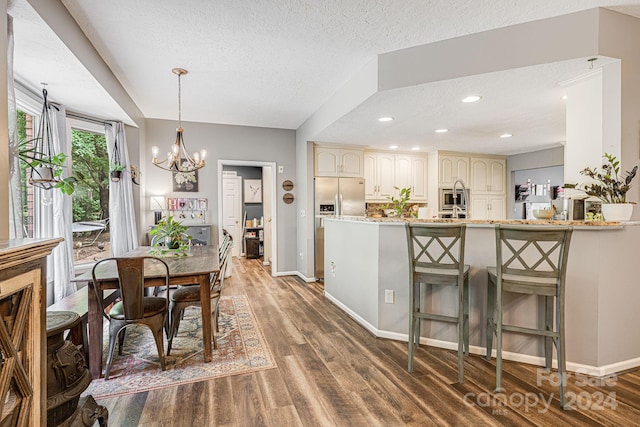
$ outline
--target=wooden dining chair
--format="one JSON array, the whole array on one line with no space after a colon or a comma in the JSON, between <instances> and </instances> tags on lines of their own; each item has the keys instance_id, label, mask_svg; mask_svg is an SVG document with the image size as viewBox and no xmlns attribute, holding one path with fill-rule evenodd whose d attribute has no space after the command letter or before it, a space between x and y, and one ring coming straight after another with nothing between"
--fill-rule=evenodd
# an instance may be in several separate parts
<instances>
[{"instance_id":1,"label":"wooden dining chair","mask_svg":"<svg viewBox=\"0 0 640 427\"><path fill-rule=\"evenodd\" d=\"M104 378L108 381L110 373L116 341L119 341L119 355L122 355L122 350L126 328L135 324L147 326L153 334L160 360L162 370L166 370L163 336L163 328L166 323L169 300L169 293L163 297L149 296L144 296L145 274L150 275L157 281L164 282L164 286L168 288L169 278L169 268L166 262L156 257L144 256L140 257L120 257L108 258L98 261L92 269L92 277L100 309L105 318L109 321L109 337L108 354ZM100 279L114 278L117 274L121 300L106 311L100 295Z\"/></svg>"},{"instance_id":2,"label":"wooden dining chair","mask_svg":"<svg viewBox=\"0 0 640 427\"><path fill-rule=\"evenodd\" d=\"M496 267L487 267L488 273L486 359L491 360L494 333L496 337L496 391L502 391L501 383L502 375L502 344L503 332L513 332L544 337L545 367L550 370L552 364L552 353L554 344L557 351L557 360L560 388L560 401L563 408L566 404L565 387L563 380L566 374L566 356L564 326L565 281L568 252L573 229L569 227L548 227L496 225ZM503 296L504 292L529 295L537 295L544 298L544 324L537 328L503 324Z\"/></svg>"},{"instance_id":3,"label":"wooden dining chair","mask_svg":"<svg viewBox=\"0 0 640 427\"><path fill-rule=\"evenodd\" d=\"M410 264L409 303L408 366L408 371L413 372L413 364L414 348L419 347L421 332L421 320L425 319L453 323L457 325L458 339L458 382L463 383L463 356L469 354L469 282L468 278L469 266L464 264L464 252L466 229L466 224L406 223L406 229ZM456 316L452 316L427 312L421 309L422 296L420 284L440 286L456 287L458 296L458 312Z\"/></svg>"},{"instance_id":4,"label":"wooden dining chair","mask_svg":"<svg viewBox=\"0 0 640 427\"><path fill-rule=\"evenodd\" d=\"M211 314L213 326L212 331L213 347L217 350L217 341L215 335L219 330L218 322L219 312L219 302L224 283L226 269L229 264L229 260L231 256L232 239L230 235L226 235L219 249L220 265L219 271L211 274L210 281ZM169 355L172 347L174 337L177 333L184 310L188 307L194 306L201 307L200 291L200 287L196 285L179 287L171 296L170 311L170 316L171 320L167 355Z\"/></svg>"}]
</instances>

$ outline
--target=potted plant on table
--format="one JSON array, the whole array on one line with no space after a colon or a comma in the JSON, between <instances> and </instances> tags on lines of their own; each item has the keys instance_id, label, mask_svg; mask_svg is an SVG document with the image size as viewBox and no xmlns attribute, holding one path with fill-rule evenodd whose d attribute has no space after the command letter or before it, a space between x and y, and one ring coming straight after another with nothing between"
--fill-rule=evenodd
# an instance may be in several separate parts
<instances>
[{"instance_id":1,"label":"potted plant on table","mask_svg":"<svg viewBox=\"0 0 640 427\"><path fill-rule=\"evenodd\" d=\"M191 236L187 236L185 233L189 227L182 225L181 221L176 221L172 215L170 215L158 221L158 224L148 233L152 238L152 247L150 251L151 255L160 255L171 254L177 256L187 256L188 250L190 246Z\"/></svg>"},{"instance_id":2,"label":"potted plant on table","mask_svg":"<svg viewBox=\"0 0 640 427\"><path fill-rule=\"evenodd\" d=\"M637 174L638 166L634 166L632 170L621 173L620 164L619 160L611 154L605 153L604 156L607 161L600 169L585 168L580 173L596 181L589 184L585 184L581 187L587 195L596 197L602 201L602 213L606 221L624 221L630 219L633 211L633 204L627 202L626 195L631 187L631 183Z\"/></svg>"}]
</instances>

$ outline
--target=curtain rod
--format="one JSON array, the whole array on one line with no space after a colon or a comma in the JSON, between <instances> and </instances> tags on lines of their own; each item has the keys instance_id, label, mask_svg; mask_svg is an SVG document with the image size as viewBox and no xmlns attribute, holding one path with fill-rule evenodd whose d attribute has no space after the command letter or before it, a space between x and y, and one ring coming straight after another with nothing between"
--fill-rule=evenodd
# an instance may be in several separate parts
<instances>
[{"instance_id":1,"label":"curtain rod","mask_svg":"<svg viewBox=\"0 0 640 427\"><path fill-rule=\"evenodd\" d=\"M112 124L110 122L92 117L69 111L67 111L66 116L70 118L81 120L97 124L106 125L111 126Z\"/></svg>"}]
</instances>

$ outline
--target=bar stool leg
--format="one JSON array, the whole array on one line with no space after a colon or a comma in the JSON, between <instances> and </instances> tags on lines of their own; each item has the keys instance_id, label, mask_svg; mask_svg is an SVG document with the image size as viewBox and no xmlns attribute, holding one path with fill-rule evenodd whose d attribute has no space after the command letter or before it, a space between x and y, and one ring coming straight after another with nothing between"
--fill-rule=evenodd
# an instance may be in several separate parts
<instances>
[{"instance_id":1,"label":"bar stool leg","mask_svg":"<svg viewBox=\"0 0 640 427\"><path fill-rule=\"evenodd\" d=\"M470 351L469 346L469 338L470 334L469 329L469 314L470 312L469 285L468 277L464 282L463 287L463 299L464 321L464 338L465 352L465 356L468 356Z\"/></svg>"},{"instance_id":2,"label":"bar stool leg","mask_svg":"<svg viewBox=\"0 0 640 427\"><path fill-rule=\"evenodd\" d=\"M496 349L497 353L496 358L496 392L502 392L503 390L501 386L502 372L502 293L501 289L496 289L496 319L495 323L496 333Z\"/></svg>"},{"instance_id":3,"label":"bar stool leg","mask_svg":"<svg viewBox=\"0 0 640 427\"><path fill-rule=\"evenodd\" d=\"M566 388L567 383L566 370L565 335L564 315L564 302L563 298L556 298L557 328L558 337L557 338L558 371L560 382L560 404L563 409L566 409Z\"/></svg>"},{"instance_id":4,"label":"bar stool leg","mask_svg":"<svg viewBox=\"0 0 640 427\"><path fill-rule=\"evenodd\" d=\"M487 315L486 338L486 360L491 360L493 340L494 335L495 331L495 317L494 317L496 298L496 288L494 282L493 284L490 275L488 280L487 299Z\"/></svg>"},{"instance_id":5,"label":"bar stool leg","mask_svg":"<svg viewBox=\"0 0 640 427\"><path fill-rule=\"evenodd\" d=\"M458 382L463 384L463 371L464 367L463 363L464 349L464 287L460 283L458 286L458 354Z\"/></svg>"},{"instance_id":6,"label":"bar stool leg","mask_svg":"<svg viewBox=\"0 0 640 427\"><path fill-rule=\"evenodd\" d=\"M414 316L415 312L415 286L413 283L410 291L409 300L410 298L409 306L410 308L409 312L408 349L408 372L413 372L413 358L414 348L415 318Z\"/></svg>"},{"instance_id":7,"label":"bar stool leg","mask_svg":"<svg viewBox=\"0 0 640 427\"><path fill-rule=\"evenodd\" d=\"M546 296L548 297L544 297L545 315L545 330L549 332L554 330L553 324L554 310L554 297L550 297ZM544 336L545 344L545 366L546 370L550 370L552 367L552 362L554 339L550 336Z\"/></svg>"}]
</instances>

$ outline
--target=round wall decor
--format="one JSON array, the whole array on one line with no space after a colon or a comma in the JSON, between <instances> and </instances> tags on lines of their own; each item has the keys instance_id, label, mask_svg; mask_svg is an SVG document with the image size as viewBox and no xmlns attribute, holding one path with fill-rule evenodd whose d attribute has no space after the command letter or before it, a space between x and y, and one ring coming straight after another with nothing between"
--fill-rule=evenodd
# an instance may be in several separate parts
<instances>
[{"instance_id":1,"label":"round wall decor","mask_svg":"<svg viewBox=\"0 0 640 427\"><path fill-rule=\"evenodd\" d=\"M294 195L290 193L285 193L283 196L283 200L285 204L291 204L294 200Z\"/></svg>"},{"instance_id":2,"label":"round wall decor","mask_svg":"<svg viewBox=\"0 0 640 427\"><path fill-rule=\"evenodd\" d=\"M282 184L282 188L286 191L291 191L294 187L294 185L292 181L290 180L285 180Z\"/></svg>"}]
</instances>

